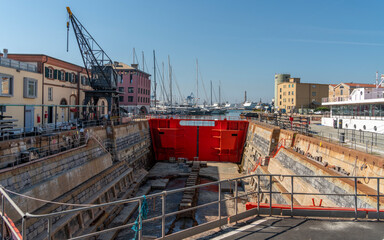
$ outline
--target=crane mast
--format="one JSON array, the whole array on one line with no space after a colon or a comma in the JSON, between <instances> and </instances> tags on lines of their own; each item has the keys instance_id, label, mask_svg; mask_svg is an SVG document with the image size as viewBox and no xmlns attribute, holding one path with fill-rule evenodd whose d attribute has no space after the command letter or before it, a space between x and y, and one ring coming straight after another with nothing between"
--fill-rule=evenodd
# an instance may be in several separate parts
<instances>
[{"instance_id":1,"label":"crane mast","mask_svg":"<svg viewBox=\"0 0 384 240\"><path fill-rule=\"evenodd\" d=\"M84 105L87 105L93 102L95 106L100 98L105 98L108 103L108 116L119 116L119 98L118 100L119 93L117 90L117 84L119 76L115 69L114 63L92 36L80 22L71 11L69 7L67 7L70 22L73 27L74 32L79 48L88 77L91 86L94 90L85 91L85 96ZM67 27L69 28L69 23L67 23Z\"/></svg>"}]
</instances>

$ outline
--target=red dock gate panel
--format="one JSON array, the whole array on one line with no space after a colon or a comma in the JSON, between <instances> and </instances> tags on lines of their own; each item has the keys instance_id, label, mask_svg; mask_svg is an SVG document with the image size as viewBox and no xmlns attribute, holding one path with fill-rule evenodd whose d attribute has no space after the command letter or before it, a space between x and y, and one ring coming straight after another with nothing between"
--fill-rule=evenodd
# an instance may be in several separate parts
<instances>
[{"instance_id":1,"label":"red dock gate panel","mask_svg":"<svg viewBox=\"0 0 384 240\"><path fill-rule=\"evenodd\" d=\"M248 121L218 120L172 119L162 119L154 118L149 120L150 129L155 156L157 161L167 161L171 159L185 158L191 160L198 156L200 161L240 162L243 151L248 125Z\"/></svg>"}]
</instances>

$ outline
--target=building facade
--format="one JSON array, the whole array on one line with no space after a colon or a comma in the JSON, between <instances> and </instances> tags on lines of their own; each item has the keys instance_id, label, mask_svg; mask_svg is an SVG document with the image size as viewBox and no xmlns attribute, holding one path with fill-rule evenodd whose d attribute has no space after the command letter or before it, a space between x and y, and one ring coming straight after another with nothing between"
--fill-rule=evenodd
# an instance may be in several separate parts
<instances>
[{"instance_id":1,"label":"building facade","mask_svg":"<svg viewBox=\"0 0 384 240\"><path fill-rule=\"evenodd\" d=\"M121 107L132 113L148 113L150 108L150 104L151 82L150 77L151 75L138 69L136 63L131 66L121 62L115 62L115 67L117 71L121 76L121 80L118 84L118 89L121 93L119 98Z\"/></svg>"},{"instance_id":2,"label":"building facade","mask_svg":"<svg viewBox=\"0 0 384 240\"><path fill-rule=\"evenodd\" d=\"M322 105L326 106L330 108L330 117L322 117L322 125L355 130L374 132L384 134L384 88L374 88L355 88L348 97L344 97L326 98Z\"/></svg>"},{"instance_id":3,"label":"building facade","mask_svg":"<svg viewBox=\"0 0 384 240\"><path fill-rule=\"evenodd\" d=\"M33 105L41 104L42 100L42 75L38 71L37 65L32 63L26 63L10 59L6 57L0 57L0 104L5 104L8 106L1 106L1 115L6 119L10 118L17 121L12 123L16 128L25 129L28 131L32 131L38 117L41 116L41 112L35 111L34 107L24 106L20 104ZM0 120L4 120L2 116Z\"/></svg>"},{"instance_id":4,"label":"building facade","mask_svg":"<svg viewBox=\"0 0 384 240\"><path fill-rule=\"evenodd\" d=\"M76 105L83 105L85 95L84 91L92 90L86 72L85 68L62 60L45 55L39 54L9 54L8 58L24 62L35 64L37 66L37 70L42 76L42 94L41 105L54 105L52 106L42 106L41 120L42 124L49 124L75 121L78 117L82 118L81 113L81 109L73 107ZM96 103L101 106L107 106L107 101L103 99ZM106 110L102 107L100 107L101 115L104 109L104 114L106 114ZM53 107L59 105L61 107Z\"/></svg>"},{"instance_id":5,"label":"building facade","mask_svg":"<svg viewBox=\"0 0 384 240\"><path fill-rule=\"evenodd\" d=\"M330 84L329 87L328 100L324 99L323 102L328 101L332 102L346 100L348 99L354 89L361 88L374 88L377 86L374 84L354 83L342 83L338 84Z\"/></svg>"},{"instance_id":6,"label":"building facade","mask_svg":"<svg viewBox=\"0 0 384 240\"><path fill-rule=\"evenodd\" d=\"M288 82L291 76L289 75L291 74L275 74L275 81L274 102L276 107L277 105L277 100L279 96L278 93L278 86L279 84L284 82Z\"/></svg>"},{"instance_id":7,"label":"building facade","mask_svg":"<svg viewBox=\"0 0 384 240\"><path fill-rule=\"evenodd\" d=\"M277 103L278 109L284 112L292 113L298 111L303 108L314 108L321 105L321 99L328 95L328 84L305 83L301 83L299 78L290 78L288 82L283 82L278 85L278 97L277 101L275 99L275 104Z\"/></svg>"}]
</instances>

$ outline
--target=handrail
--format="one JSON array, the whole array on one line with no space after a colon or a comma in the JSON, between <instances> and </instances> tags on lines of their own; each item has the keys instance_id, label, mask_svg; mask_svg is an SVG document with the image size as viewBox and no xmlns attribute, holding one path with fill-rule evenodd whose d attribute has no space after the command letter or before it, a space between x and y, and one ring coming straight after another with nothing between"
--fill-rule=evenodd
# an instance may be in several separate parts
<instances>
[{"instance_id":1,"label":"handrail","mask_svg":"<svg viewBox=\"0 0 384 240\"><path fill-rule=\"evenodd\" d=\"M163 210L162 214L143 221L144 222L152 221L157 219L161 219L181 213L202 208L211 205L220 204L225 201L234 200L237 202L237 199L241 197L257 194L259 199L259 194L267 194L270 198L270 206L272 209L272 198L273 194L291 195L291 209L293 215L293 203L295 195L332 196L354 196L355 200L355 209L357 209L357 198L360 197L376 197L378 202L377 207L377 212L379 212L380 203L379 201L380 197L384 197L384 194L379 193L380 180L384 180L384 177L345 176L332 176L322 175L318 176L308 175L295 175L273 174L249 174L249 175L202 184L193 186L170 190L152 194L146 196L146 200L154 199L158 197L162 197L163 204L165 204L166 196L176 193L192 189L196 189L214 185L218 185L221 189L222 184L228 182L234 182L237 184L240 180L252 178L258 178L258 190L240 195L238 193L237 186L235 189L236 192L233 197L226 198L217 200L190 208L167 213ZM272 189L273 181L273 177L292 179L291 180L292 187L295 178L311 178L334 179L350 179L354 181L355 185L355 189L354 193L324 193L320 192L316 193L294 192L293 188L288 192L283 192ZM88 206L56 212L44 214L39 214L23 213L14 202L12 205L24 218L48 218L51 223L53 218L62 215L94 209L107 207L113 205L124 204L128 203L139 202L143 200L144 196L139 196L128 199L123 199L111 202ZM376 179L378 183L376 194L368 194L358 193L357 188L358 179L367 179ZM134 225L132 223L123 225L84 235L75 237L72 239L79 239L85 237L98 235L106 232L118 230L127 227ZM269 184L265 185L270 190L261 190L260 183L261 178L269 179ZM0 193L9 200L12 201L12 200L4 189L0 185ZM162 220L162 228L165 229L165 222ZM50 227L47 232L51 232ZM235 211L237 214L237 205ZM356 219L357 217L357 210L356 211ZM163 234L162 237L166 237Z\"/></svg>"}]
</instances>

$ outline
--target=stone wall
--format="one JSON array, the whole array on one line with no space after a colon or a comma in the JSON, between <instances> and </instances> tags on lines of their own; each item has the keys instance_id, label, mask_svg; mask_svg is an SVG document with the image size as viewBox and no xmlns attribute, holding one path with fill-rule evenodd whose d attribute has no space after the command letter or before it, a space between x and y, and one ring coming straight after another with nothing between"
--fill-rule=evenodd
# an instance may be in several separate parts
<instances>
[{"instance_id":1,"label":"stone wall","mask_svg":"<svg viewBox=\"0 0 384 240\"><path fill-rule=\"evenodd\" d=\"M327 142L324 142L314 137L301 135L289 130L284 130L258 122L250 122L246 145L243 157L242 167L245 172L249 174L257 173L262 174L301 175L356 176L383 176L384 160L383 158L365 153ZM301 177L294 180L294 192L323 193L326 191L329 193L354 194L354 183L353 179L338 179L334 178L326 179ZM354 201L353 197L349 197L313 195L296 195L293 202L298 205L313 205L312 198L318 205L321 199L324 206L354 207ZM358 184L358 192L365 195L372 195L376 194L377 184L376 180L359 179ZM287 178L277 176L272 178L274 183L272 186L274 190L289 193L291 190L291 180ZM376 199L371 197L359 197L358 203L358 207L365 207L372 208L376 207ZM290 204L290 199L289 195L281 195L275 194L273 198L274 203ZM264 191L269 191L269 183L265 177L260 184ZM275 147L279 142L279 146L284 146L273 157ZM269 194L263 194L263 201L269 202ZM384 182L382 181L380 185L381 193L384 189ZM255 177L251 182L255 184Z\"/></svg>"},{"instance_id":2,"label":"stone wall","mask_svg":"<svg viewBox=\"0 0 384 240\"><path fill-rule=\"evenodd\" d=\"M145 169L149 168L153 162L148 123L143 121L139 121L117 126L95 127L85 129L90 140L85 144L48 156L29 162L2 169L0 173L0 183L7 189L29 196L50 201L65 203L86 204L96 204L116 200L122 197L126 198L133 195L147 175ZM94 211L78 214L71 214L67 216L53 219L53 233L58 239L71 237L88 230L105 224L104 221L111 222L111 217L116 216L122 207L117 206L108 208L109 210L98 209ZM65 205L50 204L10 194L13 199L23 211L35 214L39 214L64 210L72 207ZM46 235L46 220L28 219L28 239L44 239ZM36 143L38 138L28 138L16 141L10 145L3 142L1 146L9 148L0 150L4 152L10 151L17 153L24 150L32 143ZM7 204L7 215L16 222L20 229L21 222L16 212ZM114 149L110 148L111 143L115 144ZM69 134L79 134L74 131Z\"/></svg>"},{"instance_id":3,"label":"stone wall","mask_svg":"<svg viewBox=\"0 0 384 240\"><path fill-rule=\"evenodd\" d=\"M268 167L269 171L274 174L281 174L306 175L311 176L315 175L326 176L339 176L335 173L319 164L309 160L300 154L288 149L282 149L270 163ZM319 193L349 194L354 192L354 184L353 180L346 179L326 178L309 178L304 177L300 178L295 178L294 183L294 192ZM323 199L323 206L337 207L354 207L354 196L339 196L333 195L329 196L301 195L303 196L298 195L294 198L302 205L312 205L312 198L315 198L317 203L319 203L320 199ZM364 197L358 197L358 208L376 208L375 197ZM290 192L291 186L290 179L287 178L280 181ZM358 194L369 194L363 189L358 188Z\"/></svg>"},{"instance_id":4,"label":"stone wall","mask_svg":"<svg viewBox=\"0 0 384 240\"><path fill-rule=\"evenodd\" d=\"M248 172L252 170L259 159L269 156L276 147L278 143L279 139L279 135L280 129L269 125L260 123L255 121L250 121L247 134L246 145L244 151L242 162L243 169Z\"/></svg>"},{"instance_id":5,"label":"stone wall","mask_svg":"<svg viewBox=\"0 0 384 240\"><path fill-rule=\"evenodd\" d=\"M298 134L295 140L294 147L303 151L305 155L310 155L313 157L321 157L321 160L324 165L326 164L328 168L341 171L345 174L367 177L384 176L384 158L355 150L332 143L326 142L319 139ZM366 185L374 189L377 189L377 182L373 180L368 181L361 181ZM384 193L384 183L380 183L380 191Z\"/></svg>"}]
</instances>

